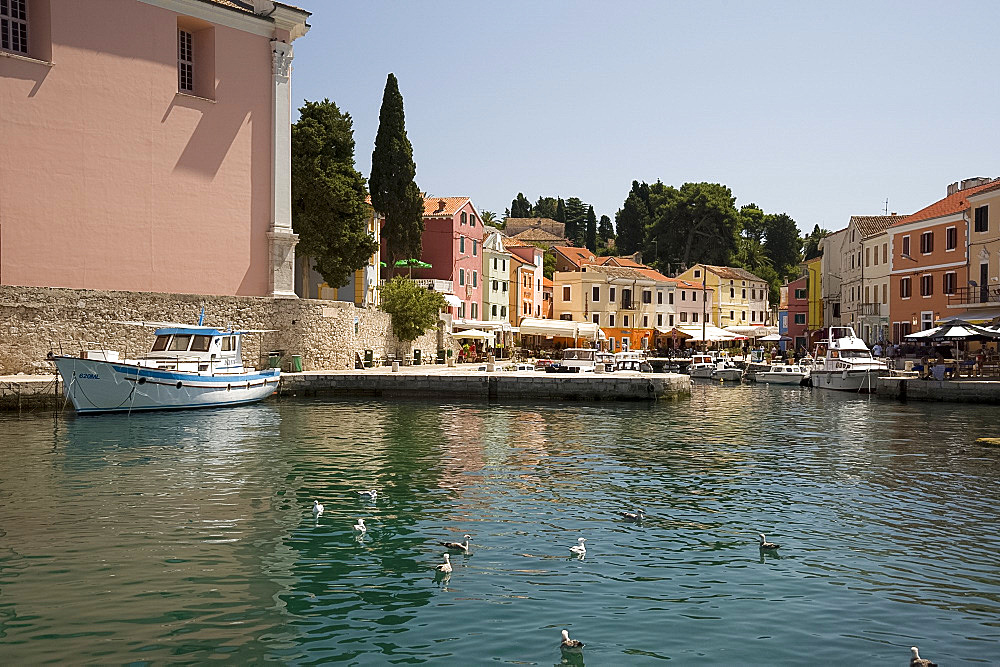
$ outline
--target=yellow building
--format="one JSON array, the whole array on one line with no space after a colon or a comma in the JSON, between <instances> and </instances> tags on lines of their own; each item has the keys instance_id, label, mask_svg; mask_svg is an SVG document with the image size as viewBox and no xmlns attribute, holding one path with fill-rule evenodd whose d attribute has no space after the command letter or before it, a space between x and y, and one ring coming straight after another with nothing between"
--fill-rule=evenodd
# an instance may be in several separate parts
<instances>
[{"instance_id":1,"label":"yellow building","mask_svg":"<svg viewBox=\"0 0 1000 667\"><path fill-rule=\"evenodd\" d=\"M804 262L807 272L808 305L807 318L807 333L824 328L822 289L822 255Z\"/></svg>"},{"instance_id":2,"label":"yellow building","mask_svg":"<svg viewBox=\"0 0 1000 667\"><path fill-rule=\"evenodd\" d=\"M712 294L711 322L719 327L740 326L762 326L772 324L769 301L769 287L768 283L745 269L701 264L695 264L676 278L704 285Z\"/></svg>"},{"instance_id":3,"label":"yellow building","mask_svg":"<svg viewBox=\"0 0 1000 667\"><path fill-rule=\"evenodd\" d=\"M655 309L654 290L657 281L632 268L608 266L585 265L578 271L555 272L553 278L553 319L596 323L604 333L612 350L649 348L652 340Z\"/></svg>"}]
</instances>

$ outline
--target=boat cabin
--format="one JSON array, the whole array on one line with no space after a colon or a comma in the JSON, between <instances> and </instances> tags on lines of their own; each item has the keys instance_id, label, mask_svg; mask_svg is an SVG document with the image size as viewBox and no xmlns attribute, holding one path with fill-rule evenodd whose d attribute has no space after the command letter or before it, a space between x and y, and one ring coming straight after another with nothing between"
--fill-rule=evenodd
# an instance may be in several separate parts
<instances>
[{"instance_id":1,"label":"boat cabin","mask_svg":"<svg viewBox=\"0 0 1000 667\"><path fill-rule=\"evenodd\" d=\"M220 330L208 327L184 327L182 328L161 328L154 332L155 337L150 352L137 362L141 365L168 370L208 372L243 372L241 346L242 332Z\"/></svg>"},{"instance_id":2,"label":"boat cabin","mask_svg":"<svg viewBox=\"0 0 1000 667\"><path fill-rule=\"evenodd\" d=\"M572 372L593 371L596 365L596 358L597 350L590 348L567 348L563 350L562 358L560 365L561 370Z\"/></svg>"}]
</instances>

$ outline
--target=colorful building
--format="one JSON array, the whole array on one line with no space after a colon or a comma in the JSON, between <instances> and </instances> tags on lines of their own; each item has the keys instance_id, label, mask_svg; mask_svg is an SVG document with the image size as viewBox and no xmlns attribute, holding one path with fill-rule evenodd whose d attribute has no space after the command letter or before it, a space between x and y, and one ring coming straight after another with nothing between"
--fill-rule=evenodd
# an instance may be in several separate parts
<instances>
[{"instance_id":1,"label":"colorful building","mask_svg":"<svg viewBox=\"0 0 1000 667\"><path fill-rule=\"evenodd\" d=\"M785 330L780 332L792 339L788 347L797 351L809 351L808 331L809 327L808 321L809 301L809 282L808 273L799 278L787 284L787 299L786 303L787 317L787 324Z\"/></svg>"},{"instance_id":2,"label":"colorful building","mask_svg":"<svg viewBox=\"0 0 1000 667\"><path fill-rule=\"evenodd\" d=\"M510 301L510 263L511 253L504 248L503 235L499 230L487 227L485 231L486 236L483 242L483 269L482 273L484 277L482 319L490 321L504 321L508 319L508 309Z\"/></svg>"},{"instance_id":3,"label":"colorful building","mask_svg":"<svg viewBox=\"0 0 1000 667\"><path fill-rule=\"evenodd\" d=\"M520 244L508 239L504 243L506 250L521 260L522 266L518 269L523 273L519 278L519 287L521 291L521 313L522 317L542 318L543 295L542 282L544 275L543 267L544 259L544 251L540 248L533 245ZM526 276L530 272L530 279Z\"/></svg>"},{"instance_id":4,"label":"colorful building","mask_svg":"<svg viewBox=\"0 0 1000 667\"><path fill-rule=\"evenodd\" d=\"M6 18L0 61L0 283L12 285L202 294L294 297L294 250L297 240L290 222L290 142L292 42L307 32L309 12L269 0L251 2L169 0L92 3L63 0L5 0L0 7L17 12L20 18ZM17 38L6 31L16 22Z\"/></svg>"},{"instance_id":5,"label":"colorful building","mask_svg":"<svg viewBox=\"0 0 1000 667\"><path fill-rule=\"evenodd\" d=\"M635 269L609 266L585 265L578 271L556 272L553 277L553 318L557 319L596 323L606 335L609 347L613 352L625 349L645 349L651 346L654 332L652 323L655 317L654 292L657 281Z\"/></svg>"},{"instance_id":6,"label":"colorful building","mask_svg":"<svg viewBox=\"0 0 1000 667\"><path fill-rule=\"evenodd\" d=\"M713 292L710 323L715 323L718 327L741 326L763 326L771 323L768 283L745 269L701 264L696 264L676 277L691 283L702 283Z\"/></svg>"},{"instance_id":7,"label":"colorful building","mask_svg":"<svg viewBox=\"0 0 1000 667\"><path fill-rule=\"evenodd\" d=\"M968 285L959 285L954 294L949 295L948 306L948 315L979 323L984 323L1000 316L1000 183L995 182L987 187L967 195L970 211L967 238L969 270Z\"/></svg>"},{"instance_id":8,"label":"colorful building","mask_svg":"<svg viewBox=\"0 0 1000 667\"><path fill-rule=\"evenodd\" d=\"M908 333L927 329L961 309L949 309L949 302L961 294L958 289L979 284L977 277L988 283L989 275L988 260L973 268L978 277L970 276L970 261L966 239L976 238L975 222L971 233L968 229L971 209L968 197L992 187L998 182L987 179L970 179L948 186L946 197L900 220L888 229L891 267L890 308L893 341L901 341Z\"/></svg>"},{"instance_id":9,"label":"colorful building","mask_svg":"<svg viewBox=\"0 0 1000 667\"><path fill-rule=\"evenodd\" d=\"M824 316L823 289L822 254L803 262L806 271L808 304L807 313L807 326L806 335L809 336L813 333L827 326Z\"/></svg>"}]
</instances>

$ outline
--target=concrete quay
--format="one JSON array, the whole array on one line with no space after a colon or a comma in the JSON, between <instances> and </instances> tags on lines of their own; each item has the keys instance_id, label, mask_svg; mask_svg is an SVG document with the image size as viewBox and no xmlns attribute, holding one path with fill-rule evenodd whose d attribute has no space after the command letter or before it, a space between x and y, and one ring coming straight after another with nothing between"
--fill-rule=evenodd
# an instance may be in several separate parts
<instances>
[{"instance_id":1,"label":"concrete quay","mask_svg":"<svg viewBox=\"0 0 1000 667\"><path fill-rule=\"evenodd\" d=\"M900 376L878 378L876 386L876 396L889 399L1000 404L1000 380L971 378L939 380Z\"/></svg>"},{"instance_id":2,"label":"concrete quay","mask_svg":"<svg viewBox=\"0 0 1000 667\"><path fill-rule=\"evenodd\" d=\"M580 373L576 374L497 370L489 373L472 369L421 366L400 368L396 373L387 368L344 371L309 371L301 373L282 373L279 395L288 396L330 395L423 398L458 398L468 400L500 401L543 400L572 401L644 401L681 398L691 394L691 381L688 376L675 374L647 374L639 375Z\"/></svg>"},{"instance_id":3,"label":"concrete quay","mask_svg":"<svg viewBox=\"0 0 1000 667\"><path fill-rule=\"evenodd\" d=\"M20 375L0 376L0 411L27 411L43 408L57 408L63 405L62 383L57 374L49 375Z\"/></svg>"}]
</instances>

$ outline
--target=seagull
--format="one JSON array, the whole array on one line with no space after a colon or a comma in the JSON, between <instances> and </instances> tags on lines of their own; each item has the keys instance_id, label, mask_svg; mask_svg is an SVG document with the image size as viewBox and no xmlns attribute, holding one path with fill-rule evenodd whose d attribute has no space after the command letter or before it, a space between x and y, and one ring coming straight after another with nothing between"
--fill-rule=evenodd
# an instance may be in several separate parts
<instances>
[{"instance_id":1,"label":"seagull","mask_svg":"<svg viewBox=\"0 0 1000 667\"><path fill-rule=\"evenodd\" d=\"M586 645L579 640L571 639L569 636L568 630L565 629L561 631L562 640L560 646L563 649L580 649Z\"/></svg>"},{"instance_id":2,"label":"seagull","mask_svg":"<svg viewBox=\"0 0 1000 667\"><path fill-rule=\"evenodd\" d=\"M465 542L445 542L439 543L443 546L450 549L459 550L468 553L470 546L469 540L472 538L467 534L463 536Z\"/></svg>"},{"instance_id":3,"label":"seagull","mask_svg":"<svg viewBox=\"0 0 1000 667\"><path fill-rule=\"evenodd\" d=\"M910 667L937 667L937 664L927 659L919 658L918 648L914 646L910 648L911 654Z\"/></svg>"},{"instance_id":4,"label":"seagull","mask_svg":"<svg viewBox=\"0 0 1000 667\"><path fill-rule=\"evenodd\" d=\"M377 489L366 490L358 491L359 496L366 496L373 501L377 500L378 493Z\"/></svg>"},{"instance_id":5,"label":"seagull","mask_svg":"<svg viewBox=\"0 0 1000 667\"><path fill-rule=\"evenodd\" d=\"M760 549L765 550L777 550L780 545L766 541L765 535L761 533L759 534L760 540Z\"/></svg>"},{"instance_id":6,"label":"seagull","mask_svg":"<svg viewBox=\"0 0 1000 667\"><path fill-rule=\"evenodd\" d=\"M324 511L324 505L318 502L318 500L314 500L314 504L312 510L313 515L314 519L318 519L322 515Z\"/></svg>"},{"instance_id":7,"label":"seagull","mask_svg":"<svg viewBox=\"0 0 1000 667\"><path fill-rule=\"evenodd\" d=\"M625 512L618 512L626 522L632 522L639 523L644 519L645 515L644 511L641 509L637 509L635 513Z\"/></svg>"},{"instance_id":8,"label":"seagull","mask_svg":"<svg viewBox=\"0 0 1000 667\"><path fill-rule=\"evenodd\" d=\"M450 563L450 554L444 552L443 556L444 562L434 567L434 569L439 572L448 574L452 572L453 569Z\"/></svg>"},{"instance_id":9,"label":"seagull","mask_svg":"<svg viewBox=\"0 0 1000 667\"><path fill-rule=\"evenodd\" d=\"M585 555L586 549L584 543L587 539L580 537L582 538L578 538L578 544L570 547L569 549L572 553L580 555Z\"/></svg>"},{"instance_id":10,"label":"seagull","mask_svg":"<svg viewBox=\"0 0 1000 667\"><path fill-rule=\"evenodd\" d=\"M361 534L365 534L367 529L364 523L364 518L359 518L357 522L353 527L354 530Z\"/></svg>"}]
</instances>

